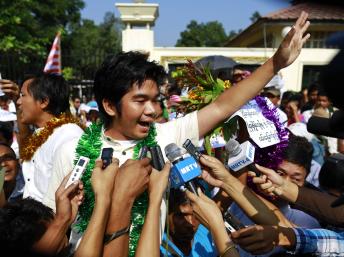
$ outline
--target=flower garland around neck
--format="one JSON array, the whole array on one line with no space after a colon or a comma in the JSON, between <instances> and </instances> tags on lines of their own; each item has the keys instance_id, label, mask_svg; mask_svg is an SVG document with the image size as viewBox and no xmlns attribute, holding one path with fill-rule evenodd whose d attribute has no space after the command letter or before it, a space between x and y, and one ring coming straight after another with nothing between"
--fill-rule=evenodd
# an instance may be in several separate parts
<instances>
[{"instance_id":1,"label":"flower garland around neck","mask_svg":"<svg viewBox=\"0 0 344 257\"><path fill-rule=\"evenodd\" d=\"M82 233L86 230L93 211L95 201L91 183L91 178L96 159L99 158L102 146L101 134L102 132L102 123L92 123L86 130L80 139L77 146L75 164L80 156L88 157L90 160L81 179L84 185L84 200L82 204L79 208L79 216L77 224L75 224L75 228ZM142 229L148 206L148 196L147 192L145 192L136 199L132 208L131 216L132 226L130 232L129 252L129 256L134 256L137 245ZM156 129L154 125L151 126L147 137L136 144L133 150L133 159L137 160L139 155L140 149L144 146L152 147L156 145Z\"/></svg>"},{"instance_id":2,"label":"flower garland around neck","mask_svg":"<svg viewBox=\"0 0 344 257\"><path fill-rule=\"evenodd\" d=\"M55 129L65 124L71 123L75 123L83 129L84 128L81 124L78 118L68 114L62 113L62 114L49 120L44 127L40 130L34 133L26 139L23 143L23 147L22 147L20 152L20 156L23 161L27 161L31 160L33 156L39 147L44 144L49 137L51 135L52 135Z\"/></svg>"}]
</instances>

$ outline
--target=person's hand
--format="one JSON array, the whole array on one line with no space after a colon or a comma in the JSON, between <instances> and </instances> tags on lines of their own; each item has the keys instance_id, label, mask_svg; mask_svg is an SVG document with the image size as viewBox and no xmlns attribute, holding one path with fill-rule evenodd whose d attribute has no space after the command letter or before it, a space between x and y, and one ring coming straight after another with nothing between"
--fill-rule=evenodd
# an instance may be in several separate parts
<instances>
[{"instance_id":1,"label":"person's hand","mask_svg":"<svg viewBox=\"0 0 344 257\"><path fill-rule=\"evenodd\" d=\"M257 168L261 173L262 175L258 177L256 175L254 172L250 171L248 173L249 176L253 177L252 181L258 186L258 188L266 194L272 196L276 196L274 195L280 196L283 194L285 189L286 189L286 185L287 181L281 176L273 170L268 168L263 167L256 164L255 164Z\"/></svg>"},{"instance_id":2,"label":"person's hand","mask_svg":"<svg viewBox=\"0 0 344 257\"><path fill-rule=\"evenodd\" d=\"M205 195L202 192L200 188L198 188L197 191L198 192L198 196L195 194L187 190L186 193L187 196L190 200L193 208L193 212L195 213L198 220L204 225L209 228L209 227L217 225L224 226L222 215L220 210L214 201L210 199Z\"/></svg>"},{"instance_id":3,"label":"person's hand","mask_svg":"<svg viewBox=\"0 0 344 257\"><path fill-rule=\"evenodd\" d=\"M239 230L231 233L231 237L234 243L238 244L242 248L246 251L250 252L251 254L258 255L266 253L271 251L278 243L279 238L278 232L276 227L272 226L266 226L254 225Z\"/></svg>"},{"instance_id":4,"label":"person's hand","mask_svg":"<svg viewBox=\"0 0 344 257\"><path fill-rule=\"evenodd\" d=\"M151 172L152 172L152 167L150 164L150 158L144 158L141 160L132 160L130 159L125 162L119 169L115 182L114 195L119 195L124 196L128 199L133 200L135 199L142 193L147 189Z\"/></svg>"},{"instance_id":5,"label":"person's hand","mask_svg":"<svg viewBox=\"0 0 344 257\"><path fill-rule=\"evenodd\" d=\"M304 44L310 36L310 34L304 35L310 24L307 20L309 14L303 11L292 28L289 32L285 37L273 57L273 61L275 70L276 73L281 69L286 67L293 63L299 55Z\"/></svg>"},{"instance_id":6,"label":"person's hand","mask_svg":"<svg viewBox=\"0 0 344 257\"><path fill-rule=\"evenodd\" d=\"M298 110L297 104L294 102L289 102L287 106L288 107L292 110L294 114L297 114Z\"/></svg>"},{"instance_id":7,"label":"person's hand","mask_svg":"<svg viewBox=\"0 0 344 257\"><path fill-rule=\"evenodd\" d=\"M203 170L202 174L202 178L208 183L213 186L219 187L223 187L223 183L228 177L232 176L222 163L217 159L213 157L206 155L202 155L200 159L201 164L207 167L210 170Z\"/></svg>"},{"instance_id":8,"label":"person's hand","mask_svg":"<svg viewBox=\"0 0 344 257\"><path fill-rule=\"evenodd\" d=\"M2 79L0 81L0 86L3 92L12 100L16 103L16 102L20 95L20 89L18 85L14 82L10 80Z\"/></svg>"},{"instance_id":9,"label":"person's hand","mask_svg":"<svg viewBox=\"0 0 344 257\"><path fill-rule=\"evenodd\" d=\"M161 202L164 193L165 193L168 183L169 176L171 167L171 163L167 162L164 167L161 171L155 170L157 169L152 169L152 173L150 174L149 185L148 184L149 197L150 201L154 201L155 200L159 202Z\"/></svg>"},{"instance_id":10,"label":"person's hand","mask_svg":"<svg viewBox=\"0 0 344 257\"><path fill-rule=\"evenodd\" d=\"M63 180L55 194L56 208L56 218L64 221L70 224L75 220L79 207L82 203L84 194L83 189L83 185L81 181L77 181L72 184L66 188L64 188L71 174L70 172Z\"/></svg>"},{"instance_id":11,"label":"person's hand","mask_svg":"<svg viewBox=\"0 0 344 257\"><path fill-rule=\"evenodd\" d=\"M99 196L111 197L113 191L115 180L119 167L119 160L115 158L113 158L111 164L109 165L104 169L102 169L103 162L100 159L96 160L94 170L93 168L91 180L92 188L96 197Z\"/></svg>"}]
</instances>

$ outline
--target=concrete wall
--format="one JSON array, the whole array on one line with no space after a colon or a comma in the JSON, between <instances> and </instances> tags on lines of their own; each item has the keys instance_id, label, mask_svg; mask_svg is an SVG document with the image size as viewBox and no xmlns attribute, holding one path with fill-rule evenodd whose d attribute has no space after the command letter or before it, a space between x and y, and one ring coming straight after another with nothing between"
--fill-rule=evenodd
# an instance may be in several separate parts
<instances>
[{"instance_id":1,"label":"concrete wall","mask_svg":"<svg viewBox=\"0 0 344 257\"><path fill-rule=\"evenodd\" d=\"M266 48L268 49L260 48L211 48L203 47L205 48L177 47L155 47L150 53L150 58L162 64L167 70L170 63L185 63L188 58L194 61L205 56L212 55L223 55L232 58L238 62L248 64L261 64L271 57L276 50L277 49ZM339 51L335 49L308 49L302 49L301 53L297 60L292 65L280 71L285 84L285 90L292 90L299 91L302 87L302 83L303 65L326 65L334 56Z\"/></svg>"}]
</instances>

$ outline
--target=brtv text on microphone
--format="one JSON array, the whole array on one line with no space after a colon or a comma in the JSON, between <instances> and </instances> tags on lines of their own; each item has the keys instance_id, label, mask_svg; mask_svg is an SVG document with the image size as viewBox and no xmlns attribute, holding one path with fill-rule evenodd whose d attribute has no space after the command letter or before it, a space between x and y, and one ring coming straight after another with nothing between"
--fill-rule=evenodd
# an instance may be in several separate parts
<instances>
[{"instance_id":1,"label":"brtv text on microphone","mask_svg":"<svg viewBox=\"0 0 344 257\"><path fill-rule=\"evenodd\" d=\"M196 160L182 149L175 144L171 143L164 148L166 156L173 165L172 166L170 176L171 184L172 188L179 188L186 184L193 192L197 194L196 188L191 181L200 176L202 172L200 166Z\"/></svg>"}]
</instances>

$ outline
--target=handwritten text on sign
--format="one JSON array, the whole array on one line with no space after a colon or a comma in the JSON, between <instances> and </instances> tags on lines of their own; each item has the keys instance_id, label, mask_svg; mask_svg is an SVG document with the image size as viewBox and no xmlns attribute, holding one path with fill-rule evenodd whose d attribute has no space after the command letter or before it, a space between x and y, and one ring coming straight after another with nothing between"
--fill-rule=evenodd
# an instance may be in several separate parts
<instances>
[{"instance_id":1,"label":"handwritten text on sign","mask_svg":"<svg viewBox=\"0 0 344 257\"><path fill-rule=\"evenodd\" d=\"M239 116L243 118L246 124L247 128L249 134L251 139L261 148L262 148L276 144L280 142L276 128L273 122L267 119L263 116L262 111L257 104L255 100L252 100L247 103L239 110L230 117L230 119L236 116Z\"/></svg>"}]
</instances>

